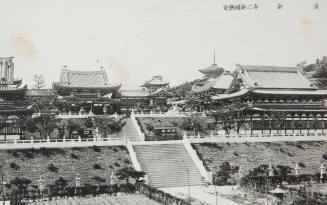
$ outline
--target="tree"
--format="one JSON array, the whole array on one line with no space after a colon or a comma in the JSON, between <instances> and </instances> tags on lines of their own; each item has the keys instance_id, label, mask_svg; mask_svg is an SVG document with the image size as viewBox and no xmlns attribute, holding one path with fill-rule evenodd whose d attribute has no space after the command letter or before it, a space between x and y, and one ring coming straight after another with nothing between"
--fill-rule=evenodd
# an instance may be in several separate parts
<instances>
[{"instance_id":1,"label":"tree","mask_svg":"<svg viewBox=\"0 0 327 205\"><path fill-rule=\"evenodd\" d=\"M21 138L22 136L25 132L26 131L31 132L29 133L33 133L37 130L36 121L34 118L32 118L25 116L20 116L15 123L15 125L19 128L20 128L21 133L22 131Z\"/></svg>"},{"instance_id":2,"label":"tree","mask_svg":"<svg viewBox=\"0 0 327 205\"><path fill-rule=\"evenodd\" d=\"M137 171L130 167L125 167L121 169L119 169L116 173L116 177L117 175L118 179L122 180L126 180L126 183L129 183L129 179L132 178L136 180L140 180L139 179L144 177L145 176L145 172L139 171Z\"/></svg>"},{"instance_id":3,"label":"tree","mask_svg":"<svg viewBox=\"0 0 327 205\"><path fill-rule=\"evenodd\" d=\"M196 134L200 132L205 131L207 127L206 123L206 119L205 118L192 115L191 117L186 118L183 122L181 127L183 130L195 132L193 133Z\"/></svg>"},{"instance_id":4,"label":"tree","mask_svg":"<svg viewBox=\"0 0 327 205\"><path fill-rule=\"evenodd\" d=\"M45 113L44 113L35 119L40 122L41 128L41 136L46 137L46 135L51 136L51 132L55 129L58 128L58 124L60 120L55 117L56 116L51 114Z\"/></svg>"},{"instance_id":5,"label":"tree","mask_svg":"<svg viewBox=\"0 0 327 205\"><path fill-rule=\"evenodd\" d=\"M17 187L19 193L21 193L23 197L25 195L28 185L31 184L31 180L25 178L21 178L17 177L15 178L14 179L10 181L10 185L13 185Z\"/></svg>"},{"instance_id":6,"label":"tree","mask_svg":"<svg viewBox=\"0 0 327 205\"><path fill-rule=\"evenodd\" d=\"M93 128L94 125L93 120L93 119L89 117L87 118L86 119L84 123L84 126L88 128Z\"/></svg>"},{"instance_id":7,"label":"tree","mask_svg":"<svg viewBox=\"0 0 327 205\"><path fill-rule=\"evenodd\" d=\"M105 135L115 133L118 135L122 128L126 123L127 122L124 122L122 118L119 119L104 117L100 118L96 118L94 119L95 123L95 126L99 128L104 132L104 136L107 136Z\"/></svg>"},{"instance_id":8,"label":"tree","mask_svg":"<svg viewBox=\"0 0 327 205\"><path fill-rule=\"evenodd\" d=\"M80 125L75 122L73 121L75 120L69 119L65 125L66 125L66 129L68 130L69 137L72 138L72 134L74 130L75 131L81 129Z\"/></svg>"},{"instance_id":9,"label":"tree","mask_svg":"<svg viewBox=\"0 0 327 205\"><path fill-rule=\"evenodd\" d=\"M45 87L46 87L46 85L44 77L42 74L35 74L33 77L33 89L35 89L39 90Z\"/></svg>"},{"instance_id":10,"label":"tree","mask_svg":"<svg viewBox=\"0 0 327 205\"><path fill-rule=\"evenodd\" d=\"M59 177L60 178L56 180L54 184L60 195L63 196L66 190L66 188L68 184L67 180L63 179L65 178Z\"/></svg>"},{"instance_id":11,"label":"tree","mask_svg":"<svg viewBox=\"0 0 327 205\"><path fill-rule=\"evenodd\" d=\"M5 173L3 167L4 165L1 164L0 167L0 187L2 195L3 201L3 205L5 205L6 195L4 189L5 191L5 189L4 185L5 187L4 181L5 183Z\"/></svg>"}]
</instances>

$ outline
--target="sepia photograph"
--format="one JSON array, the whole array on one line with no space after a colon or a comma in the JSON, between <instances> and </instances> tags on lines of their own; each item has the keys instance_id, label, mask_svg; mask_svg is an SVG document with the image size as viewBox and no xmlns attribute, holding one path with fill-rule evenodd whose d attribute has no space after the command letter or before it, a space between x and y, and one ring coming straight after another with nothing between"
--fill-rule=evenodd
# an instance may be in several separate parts
<instances>
[{"instance_id":1,"label":"sepia photograph","mask_svg":"<svg viewBox=\"0 0 327 205\"><path fill-rule=\"evenodd\" d=\"M322 0L69 0L0 0L0 205L327 205L327 0Z\"/></svg>"}]
</instances>

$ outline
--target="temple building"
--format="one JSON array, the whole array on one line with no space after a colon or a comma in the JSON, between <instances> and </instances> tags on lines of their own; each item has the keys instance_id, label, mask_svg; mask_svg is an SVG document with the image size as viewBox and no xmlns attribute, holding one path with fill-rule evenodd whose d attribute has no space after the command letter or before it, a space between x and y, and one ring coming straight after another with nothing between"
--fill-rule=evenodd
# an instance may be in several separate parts
<instances>
[{"instance_id":1,"label":"temple building","mask_svg":"<svg viewBox=\"0 0 327 205\"><path fill-rule=\"evenodd\" d=\"M143 87L147 89L151 92L154 92L158 90L159 89L168 89L169 87L169 82L163 80L163 77L159 75L154 75L156 76L153 76L150 80L146 81L145 82L141 87Z\"/></svg>"},{"instance_id":2,"label":"temple building","mask_svg":"<svg viewBox=\"0 0 327 205\"><path fill-rule=\"evenodd\" d=\"M320 89L310 82L301 72L299 68L293 67L258 66L237 65L232 82L224 94L219 94L212 97L213 106L219 112L223 113L226 105L237 102L241 103L245 106L241 108L242 112L242 118L238 118L244 122L243 132L254 133L306 133L327 132L327 109L326 104L327 94L327 90Z\"/></svg>"},{"instance_id":3,"label":"temple building","mask_svg":"<svg viewBox=\"0 0 327 205\"><path fill-rule=\"evenodd\" d=\"M105 70L91 71L76 71L70 70L66 69L62 69L59 82L53 83L53 88L57 95L60 100L65 101L71 104L71 108L65 111L71 114L105 114L113 103L115 98L117 98L118 92L122 84L113 84L109 83L107 75Z\"/></svg>"},{"instance_id":4,"label":"temple building","mask_svg":"<svg viewBox=\"0 0 327 205\"><path fill-rule=\"evenodd\" d=\"M14 68L13 57L0 57L0 74L1 78L0 85L0 127L1 125L0 134L0 139L11 139L18 138L21 134L19 128L15 127L14 123L18 118L18 116L23 115L28 115L32 113L32 107L28 105L25 101L26 92L27 90L27 86L22 86L22 79L18 80L14 78Z\"/></svg>"},{"instance_id":5,"label":"temple building","mask_svg":"<svg viewBox=\"0 0 327 205\"><path fill-rule=\"evenodd\" d=\"M162 76L156 75L151 79L147 81L143 84L141 89L133 90L121 90L121 102L123 109L127 110L132 109L150 110L157 109L166 109L167 103L167 98L173 96L168 90L169 86L169 82L163 80Z\"/></svg>"}]
</instances>

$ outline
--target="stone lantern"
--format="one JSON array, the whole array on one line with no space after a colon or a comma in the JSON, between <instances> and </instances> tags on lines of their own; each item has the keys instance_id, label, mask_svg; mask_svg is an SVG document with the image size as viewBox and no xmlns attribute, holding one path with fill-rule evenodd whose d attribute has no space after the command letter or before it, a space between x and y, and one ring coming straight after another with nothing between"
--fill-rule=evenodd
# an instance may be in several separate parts
<instances>
[{"instance_id":1,"label":"stone lantern","mask_svg":"<svg viewBox=\"0 0 327 205\"><path fill-rule=\"evenodd\" d=\"M75 179L75 195L79 194L80 192L81 183L81 179L79 173L77 173Z\"/></svg>"},{"instance_id":2,"label":"stone lantern","mask_svg":"<svg viewBox=\"0 0 327 205\"><path fill-rule=\"evenodd\" d=\"M116 178L114 172L112 172L110 176L110 185L115 185L116 181Z\"/></svg>"},{"instance_id":3,"label":"stone lantern","mask_svg":"<svg viewBox=\"0 0 327 205\"><path fill-rule=\"evenodd\" d=\"M297 163L295 167L295 174L298 178L299 175L299 173L300 167L299 169L299 164Z\"/></svg>"},{"instance_id":4,"label":"stone lantern","mask_svg":"<svg viewBox=\"0 0 327 205\"><path fill-rule=\"evenodd\" d=\"M326 166L325 168L324 164L321 164L320 169L320 175L321 173L320 177L322 184L324 182L325 176Z\"/></svg>"},{"instance_id":5,"label":"stone lantern","mask_svg":"<svg viewBox=\"0 0 327 205\"><path fill-rule=\"evenodd\" d=\"M39 186L38 187L40 192L41 198L45 189L45 184L46 180L44 180L42 175L41 174L39 181L38 179Z\"/></svg>"},{"instance_id":6,"label":"stone lantern","mask_svg":"<svg viewBox=\"0 0 327 205\"><path fill-rule=\"evenodd\" d=\"M268 176L274 176L273 171L274 171L271 164L270 163L268 170Z\"/></svg>"}]
</instances>

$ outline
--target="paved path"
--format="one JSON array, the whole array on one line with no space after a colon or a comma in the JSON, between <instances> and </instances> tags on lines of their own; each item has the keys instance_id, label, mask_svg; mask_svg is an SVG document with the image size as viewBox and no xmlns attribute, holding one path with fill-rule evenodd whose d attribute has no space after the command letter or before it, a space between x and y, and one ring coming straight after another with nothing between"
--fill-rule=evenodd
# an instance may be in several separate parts
<instances>
[{"instance_id":1,"label":"paved path","mask_svg":"<svg viewBox=\"0 0 327 205\"><path fill-rule=\"evenodd\" d=\"M207 204L214 205L216 204L216 200L215 187L213 186L206 187L198 186L191 186L190 188L191 198L193 198L199 201L201 203L191 203L194 204L199 204L203 203ZM187 199L188 193L188 187L171 187L169 188L161 188L161 190L181 198ZM218 194L217 200L217 204L230 205L241 205L228 199L223 198ZM222 186L218 187L217 185L217 189L218 193L220 193L224 195L231 194L231 187L229 186Z\"/></svg>"}]
</instances>

